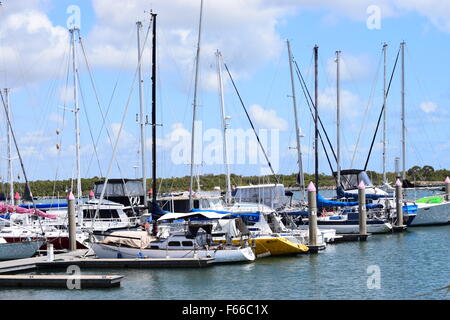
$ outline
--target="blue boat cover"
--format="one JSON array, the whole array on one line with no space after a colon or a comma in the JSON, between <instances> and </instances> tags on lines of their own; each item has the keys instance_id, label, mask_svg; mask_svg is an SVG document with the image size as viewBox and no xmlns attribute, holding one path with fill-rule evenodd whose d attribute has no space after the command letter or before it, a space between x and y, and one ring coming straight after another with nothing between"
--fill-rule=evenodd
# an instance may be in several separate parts
<instances>
[{"instance_id":1,"label":"blue boat cover","mask_svg":"<svg viewBox=\"0 0 450 320\"><path fill-rule=\"evenodd\" d=\"M345 192L342 187L339 187L336 189L337 193L337 197L340 198L345 198L356 199L358 198L358 194ZM391 196L388 195L382 195L370 194L366 194L366 199L368 199L377 200L381 198L386 198Z\"/></svg>"},{"instance_id":2,"label":"blue boat cover","mask_svg":"<svg viewBox=\"0 0 450 320\"><path fill-rule=\"evenodd\" d=\"M53 203L51 204L36 204L36 209L48 209L63 208L67 208L69 204L65 203ZM34 207L32 204L28 204L26 205L19 205L19 207L27 209L34 209Z\"/></svg>"}]
</instances>

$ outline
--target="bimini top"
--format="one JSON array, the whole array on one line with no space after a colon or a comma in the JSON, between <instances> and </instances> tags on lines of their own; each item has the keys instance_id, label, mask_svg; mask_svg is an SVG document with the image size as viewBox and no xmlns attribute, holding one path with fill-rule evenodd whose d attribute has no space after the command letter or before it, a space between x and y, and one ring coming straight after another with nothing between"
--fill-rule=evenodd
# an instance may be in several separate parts
<instances>
[{"instance_id":1,"label":"bimini top","mask_svg":"<svg viewBox=\"0 0 450 320\"><path fill-rule=\"evenodd\" d=\"M366 171L362 170L354 169L351 169L347 170L343 170L339 173L341 173L341 187L345 190L354 190L358 189L358 185L362 180L367 187L372 187L373 183L372 182L368 176ZM337 172L333 172L333 175L336 179L337 175Z\"/></svg>"}]
</instances>

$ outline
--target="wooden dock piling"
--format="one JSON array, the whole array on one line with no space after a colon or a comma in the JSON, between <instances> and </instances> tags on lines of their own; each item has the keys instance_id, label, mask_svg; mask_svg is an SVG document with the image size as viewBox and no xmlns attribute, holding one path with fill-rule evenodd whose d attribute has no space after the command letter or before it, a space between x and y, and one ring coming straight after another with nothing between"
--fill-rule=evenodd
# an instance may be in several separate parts
<instances>
[{"instance_id":1,"label":"wooden dock piling","mask_svg":"<svg viewBox=\"0 0 450 320\"><path fill-rule=\"evenodd\" d=\"M367 219L366 204L366 200L365 189L366 187L363 181L361 181L358 187L358 195L359 217L359 232L361 236L367 235ZM362 238L361 239L367 240L366 239L368 238L364 237Z\"/></svg>"},{"instance_id":2,"label":"wooden dock piling","mask_svg":"<svg viewBox=\"0 0 450 320\"><path fill-rule=\"evenodd\" d=\"M313 182L310 182L307 189L308 193L308 209L309 213L308 224L309 228L308 247L310 253L317 253L321 247L317 245L317 210L318 212L317 205L317 191L315 186Z\"/></svg>"},{"instance_id":3,"label":"wooden dock piling","mask_svg":"<svg viewBox=\"0 0 450 320\"><path fill-rule=\"evenodd\" d=\"M396 205L396 213L397 219L396 223L393 227L393 231L396 232L401 232L407 229L406 225L404 225L403 220L403 197L402 182L398 178L395 185Z\"/></svg>"}]
</instances>

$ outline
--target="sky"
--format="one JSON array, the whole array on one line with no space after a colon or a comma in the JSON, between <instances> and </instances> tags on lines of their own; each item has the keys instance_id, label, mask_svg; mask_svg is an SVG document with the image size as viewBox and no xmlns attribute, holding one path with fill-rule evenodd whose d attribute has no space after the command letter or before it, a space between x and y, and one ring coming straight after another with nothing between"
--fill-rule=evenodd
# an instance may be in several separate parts
<instances>
[{"instance_id":1,"label":"sky","mask_svg":"<svg viewBox=\"0 0 450 320\"><path fill-rule=\"evenodd\" d=\"M401 42L405 41L405 79L406 167L431 165L436 169L449 168L450 143L448 138L449 104L450 4L436 0L314 0L204 0L198 78L195 174L222 174L226 172L223 159L222 123L216 51L221 51L222 59L223 98L228 131L227 149L231 172L242 175L261 175L270 173L264 153L259 148L242 105L226 71L227 66L276 174L290 174L298 171L294 111L286 40L290 41L293 55L306 81L309 90L314 96L313 47L319 46L318 103L319 113L334 149L336 145L336 74L335 51L341 51L341 148L342 168L363 168L383 102L383 43L387 44L387 77L390 78ZM195 81L195 65L199 30L200 0L129 0L117 1L95 0L3 0L0 9L0 88L9 88L13 128L29 180L67 179L76 177L74 97L71 48L68 27L73 22L80 28L81 42L76 43L79 85L81 177L100 176L138 178L142 176L139 122L139 89L136 74L138 63L136 21L142 21L144 107L146 116L151 120L151 29L148 38L151 11L157 14L157 143L158 177L166 178L190 175L190 153ZM387 103L387 164L389 172L394 170L394 159L401 156L401 68L400 61L393 76ZM304 172L314 172L313 122L299 80L294 79ZM0 174L3 182L7 180L6 122L2 105L0 116ZM382 128L379 129L367 169L382 172ZM146 169L151 172L151 125L146 127ZM320 147L320 172L330 175L331 171L324 153ZM24 181L15 151L13 169L16 180Z\"/></svg>"}]
</instances>

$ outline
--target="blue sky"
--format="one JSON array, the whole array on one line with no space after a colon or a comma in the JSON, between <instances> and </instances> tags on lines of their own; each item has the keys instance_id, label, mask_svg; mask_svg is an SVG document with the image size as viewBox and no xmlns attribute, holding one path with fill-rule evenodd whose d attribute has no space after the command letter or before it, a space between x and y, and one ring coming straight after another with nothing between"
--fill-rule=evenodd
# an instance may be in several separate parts
<instances>
[{"instance_id":1,"label":"blue sky","mask_svg":"<svg viewBox=\"0 0 450 320\"><path fill-rule=\"evenodd\" d=\"M277 173L289 174L296 171L295 134L286 44L285 40L290 39L294 56L313 91L312 52L314 45L319 45L319 111L331 139L335 142L335 50L342 50L343 167L363 167L382 101L382 43L388 43L388 68L389 76L401 41L407 41L406 51L407 167L429 165L439 168L449 168L449 145L447 129L450 118L448 104L450 99L448 77L450 68L447 62L450 51L450 6L436 1L334 1L282 0L220 1L205 0L199 95L199 115L204 131L221 128L214 51L219 49L232 73L257 129L278 129L279 141L278 150L271 150L271 142L267 145L269 153L276 158ZM117 85L106 124L111 133L117 133L129 97L130 101L111 177L140 177L139 129L135 119L139 109L137 84L133 81L136 68L136 21L143 18L145 32L149 22L147 12L152 8L158 15L158 122L163 126L158 128L158 173L160 177L184 176L189 174L189 165L174 163L173 150L182 140L170 140L191 131L194 67L200 0L142 1L134 0L115 2L100 0L85 1L5 0L0 12L0 88L11 88L11 105L15 130L30 180L75 177L73 115L67 111L62 124L63 105L72 106L70 94L65 94L69 46L66 23L69 16L66 11L71 4L79 6L81 14L81 33L88 61L92 69L102 110L106 111L115 86ZM78 49L81 82L80 107L82 153L81 164L83 177L105 175L113 150L103 129L95 157L91 135L96 140L100 132L102 119L80 49ZM395 157L400 156L400 73L397 69L388 100L388 169L393 170ZM303 138L304 167L306 172L313 172L312 122L297 80L298 107ZM247 130L251 128L228 79L224 73L226 110L231 119L229 128ZM230 166L233 173L260 175L264 162L253 163L246 162ZM148 45L143 63L144 69L147 113L150 118L150 53ZM369 166L370 170L381 171L381 134L380 130ZM380 29L369 29L366 22L373 15L366 9L373 4L380 10ZM196 169L202 174L226 172L222 164L210 164L206 161ZM4 115L0 124L1 154L6 157ZM329 174L330 170L321 150L320 171ZM6 180L6 160L0 164L1 179ZM232 150L236 153L251 153L255 142L242 150ZM221 141L203 141L203 145L220 145ZM19 175L19 164L15 160L14 171ZM353 152L361 131L357 152ZM146 164L150 169L150 152ZM60 152L56 148L56 144L61 144Z\"/></svg>"}]
</instances>

